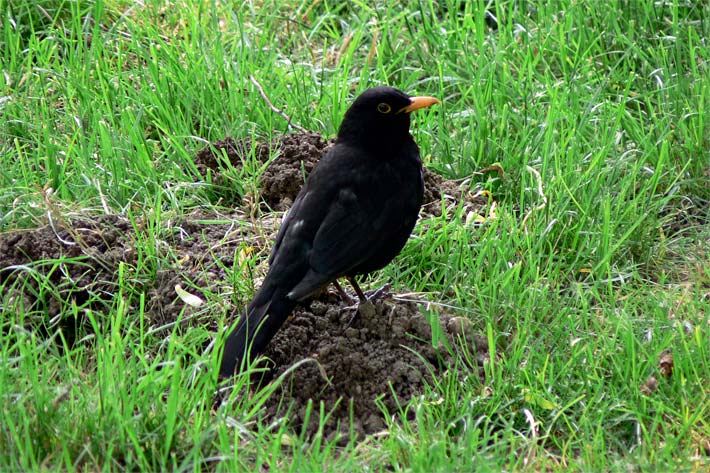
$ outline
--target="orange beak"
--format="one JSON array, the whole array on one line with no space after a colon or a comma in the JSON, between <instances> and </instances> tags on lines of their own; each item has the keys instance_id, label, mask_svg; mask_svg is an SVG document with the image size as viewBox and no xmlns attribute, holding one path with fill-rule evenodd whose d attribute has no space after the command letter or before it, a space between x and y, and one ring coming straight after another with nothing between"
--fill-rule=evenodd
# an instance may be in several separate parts
<instances>
[{"instance_id":1,"label":"orange beak","mask_svg":"<svg viewBox=\"0 0 710 473\"><path fill-rule=\"evenodd\" d=\"M440 104L439 100L433 97L427 96L419 96L410 98L411 104L398 111L403 112L410 113L416 110L423 108L429 107L436 104Z\"/></svg>"}]
</instances>

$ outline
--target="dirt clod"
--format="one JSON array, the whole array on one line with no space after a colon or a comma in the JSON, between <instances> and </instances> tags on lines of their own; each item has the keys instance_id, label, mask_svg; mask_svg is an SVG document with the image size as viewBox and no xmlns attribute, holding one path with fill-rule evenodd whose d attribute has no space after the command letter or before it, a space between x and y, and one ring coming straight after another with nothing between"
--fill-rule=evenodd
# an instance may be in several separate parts
<instances>
[{"instance_id":1,"label":"dirt clod","mask_svg":"<svg viewBox=\"0 0 710 473\"><path fill-rule=\"evenodd\" d=\"M673 355L670 350L665 350L661 355L659 361L659 370L662 376L667 378L671 377L673 372L674 366Z\"/></svg>"},{"instance_id":2,"label":"dirt clod","mask_svg":"<svg viewBox=\"0 0 710 473\"><path fill-rule=\"evenodd\" d=\"M640 392L645 395L650 395L654 393L658 388L658 380L653 376L649 376L646 381L642 384L640 388Z\"/></svg>"}]
</instances>

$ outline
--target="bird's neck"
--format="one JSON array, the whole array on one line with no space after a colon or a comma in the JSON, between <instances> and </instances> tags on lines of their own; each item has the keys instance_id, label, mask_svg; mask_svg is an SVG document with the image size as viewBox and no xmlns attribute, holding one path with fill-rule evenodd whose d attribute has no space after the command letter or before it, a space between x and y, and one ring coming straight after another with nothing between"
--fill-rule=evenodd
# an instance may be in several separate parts
<instances>
[{"instance_id":1,"label":"bird's neck","mask_svg":"<svg viewBox=\"0 0 710 473\"><path fill-rule=\"evenodd\" d=\"M397 154L396 151L408 148L413 139L408 130L392 130L391 134L382 132L382 130L369 130L366 128L359 128L349 129L342 126L337 136L337 142L356 148L361 149L371 154L385 158L393 157Z\"/></svg>"}]
</instances>

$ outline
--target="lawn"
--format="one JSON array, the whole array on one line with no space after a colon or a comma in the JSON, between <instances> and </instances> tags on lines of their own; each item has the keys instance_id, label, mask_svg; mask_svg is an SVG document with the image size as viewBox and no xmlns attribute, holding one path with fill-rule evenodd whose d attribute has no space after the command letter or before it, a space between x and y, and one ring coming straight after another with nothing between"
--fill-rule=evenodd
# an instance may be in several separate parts
<instances>
[{"instance_id":1,"label":"lawn","mask_svg":"<svg viewBox=\"0 0 710 473\"><path fill-rule=\"evenodd\" d=\"M584 0L371 2L320 0L252 1L0 0L0 471L54 470L392 471L708 471L710 463L710 3L700 1ZM376 434L336 436L291 425L288 419L262 416L282 377L259 390L250 385L248 373L225 383L218 380L218 351L225 329L258 287L283 209L264 205L260 180L278 153L258 146L300 129L333 138L344 112L360 91L379 84L441 99L443 104L415 116L411 127L426 166L484 202L473 207L460 198L421 218L405 249L389 266L366 281L368 290L390 281L396 294L416 299L434 328L439 317L463 317L485 342L487 352L479 376L458 350L420 391L386 414ZM226 137L245 146L237 166L215 148ZM203 148L217 153L212 166L202 166L197 158ZM330 408L313 404L312 417ZM213 229L219 244L208 244Z\"/></svg>"}]
</instances>

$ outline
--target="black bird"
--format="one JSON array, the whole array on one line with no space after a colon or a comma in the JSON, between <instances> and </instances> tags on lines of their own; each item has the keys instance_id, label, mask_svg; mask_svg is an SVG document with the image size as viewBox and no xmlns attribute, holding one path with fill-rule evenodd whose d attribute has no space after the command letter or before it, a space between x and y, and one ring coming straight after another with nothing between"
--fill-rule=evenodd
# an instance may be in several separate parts
<instances>
[{"instance_id":1,"label":"black bird","mask_svg":"<svg viewBox=\"0 0 710 473\"><path fill-rule=\"evenodd\" d=\"M296 304L331 283L342 293L336 279L347 276L362 301L365 297L355 281L353 276L370 273L385 266L400 252L414 228L423 199L423 171L418 148L409 132L410 112L439 103L434 97L411 97L392 87L374 87L359 95L346 113L339 130L335 144L321 159L309 176L282 223L269 260L270 267L262 285L234 330L228 337L221 362L220 375L226 377L233 375L245 356L253 357L260 354L285 321Z\"/></svg>"}]
</instances>

